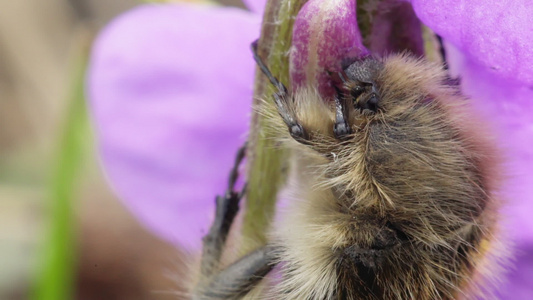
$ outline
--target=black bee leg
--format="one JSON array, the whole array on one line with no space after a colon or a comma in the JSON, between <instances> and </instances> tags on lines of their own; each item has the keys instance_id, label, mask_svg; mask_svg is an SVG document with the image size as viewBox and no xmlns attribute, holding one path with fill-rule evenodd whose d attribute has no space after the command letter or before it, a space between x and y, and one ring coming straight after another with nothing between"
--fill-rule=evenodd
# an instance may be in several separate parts
<instances>
[{"instance_id":1,"label":"black bee leg","mask_svg":"<svg viewBox=\"0 0 533 300\"><path fill-rule=\"evenodd\" d=\"M336 117L336 121L334 127L334 134L336 138L341 140L347 138L352 132L351 128L348 122L348 111L345 97L341 97L335 97Z\"/></svg>"},{"instance_id":2,"label":"black bee leg","mask_svg":"<svg viewBox=\"0 0 533 300\"><path fill-rule=\"evenodd\" d=\"M290 134L296 141L306 144L309 138L305 130L298 121L294 114L291 110L288 102L292 100L286 87L276 78L275 78L259 56L257 52L257 40L251 44L254 59L262 71L276 89L278 90L273 96L278 112L287 126Z\"/></svg>"},{"instance_id":3,"label":"black bee leg","mask_svg":"<svg viewBox=\"0 0 533 300\"><path fill-rule=\"evenodd\" d=\"M245 188L239 192L235 191L234 187L239 175L238 170L239 166L245 155L245 145L238 150L233 168L230 172L228 183L228 187L224 195L216 197L216 211L214 221L208 233L203 239L203 248L201 262L201 274L204 279L211 276L218 268L222 251L224 247L230 228L239 209L239 203L245 192Z\"/></svg>"},{"instance_id":4,"label":"black bee leg","mask_svg":"<svg viewBox=\"0 0 533 300\"><path fill-rule=\"evenodd\" d=\"M439 35L435 34L439 47L439 53L441 57L443 64L444 69L447 70L448 68L447 58L446 51L444 47L444 45L442 37Z\"/></svg>"},{"instance_id":5,"label":"black bee leg","mask_svg":"<svg viewBox=\"0 0 533 300\"><path fill-rule=\"evenodd\" d=\"M336 111L334 128L333 129L335 137L340 140L346 139L352 132L350 125L348 121L349 117L349 111L348 107L346 94L345 89L345 85L347 82L347 76L343 70L339 72L328 72L331 78L334 87L336 92L335 100L335 107Z\"/></svg>"},{"instance_id":6,"label":"black bee leg","mask_svg":"<svg viewBox=\"0 0 533 300\"><path fill-rule=\"evenodd\" d=\"M447 59L447 54L442 37L439 35L435 34L435 36L438 42L439 48L439 53L441 57L443 64L443 68L448 71L449 67ZM447 76L444 83L447 85L452 86L459 87L461 84L461 79L462 78L458 77L453 78L449 72L447 72Z\"/></svg>"},{"instance_id":7,"label":"black bee leg","mask_svg":"<svg viewBox=\"0 0 533 300\"><path fill-rule=\"evenodd\" d=\"M239 175L238 168L245 155L246 144L238 150L234 165L230 173L227 190L223 196L216 196L216 208L215 219L208 233L203 240L203 250L201 260L201 278L193 293L192 300L199 300L207 299L212 300L224 300L235 299L243 295L252 289L256 283L262 279L273 267L273 255L270 247L266 246L255 251L245 256L221 271L220 270L220 261L229 231L239 208L239 203L244 195L246 187L240 192L235 191L235 184Z\"/></svg>"},{"instance_id":8,"label":"black bee leg","mask_svg":"<svg viewBox=\"0 0 533 300\"><path fill-rule=\"evenodd\" d=\"M273 267L273 257L271 248L268 245L250 253L229 266L216 275L212 277L210 281L201 289L194 293L193 300L209 299L210 300L220 300L239 299L252 289L260 280L270 272Z\"/></svg>"}]
</instances>

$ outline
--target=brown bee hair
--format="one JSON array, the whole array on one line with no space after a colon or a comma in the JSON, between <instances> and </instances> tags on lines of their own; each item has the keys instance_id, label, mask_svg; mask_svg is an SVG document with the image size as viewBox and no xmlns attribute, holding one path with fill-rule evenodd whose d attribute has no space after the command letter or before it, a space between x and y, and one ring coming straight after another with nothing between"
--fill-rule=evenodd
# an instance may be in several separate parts
<instances>
[{"instance_id":1,"label":"brown bee hair","mask_svg":"<svg viewBox=\"0 0 533 300\"><path fill-rule=\"evenodd\" d=\"M368 58L354 62L332 77L338 93L333 99L325 99L312 87L301 87L291 93L267 73L278 90L273 100L265 100L261 113L267 117L271 128L277 130L284 145L292 149L290 191L290 202L271 234L282 279L263 298L282 299L442 299L472 298L488 290L479 285L483 278L494 276L498 265L486 262L498 260L501 255L498 234L498 189L500 169L497 149L485 124L456 86L450 84L445 72L440 66L405 55L392 55L382 59Z\"/></svg>"},{"instance_id":2,"label":"brown bee hair","mask_svg":"<svg viewBox=\"0 0 533 300\"><path fill-rule=\"evenodd\" d=\"M321 95L314 86L303 86L290 91L273 76L254 51L256 62L276 89L272 99L265 99L259 109L279 138L282 145L291 149L291 172L288 189L289 201L271 232L269 244L250 253L224 268L220 268L222 252L231 226L245 192L234 190L240 161L244 158L244 147L238 152L235 165L231 171L227 192L217 197L215 219L204 241L199 281L191 292L192 299L316 299L320 300L465 299L490 296L484 282L498 273L498 262L505 253L499 238L499 208L501 201L498 191L500 179L499 153L484 122L476 114L470 103L450 81L440 66L406 55L392 55L381 59L369 57L353 61L340 72L330 74L336 93L331 97Z\"/></svg>"}]
</instances>

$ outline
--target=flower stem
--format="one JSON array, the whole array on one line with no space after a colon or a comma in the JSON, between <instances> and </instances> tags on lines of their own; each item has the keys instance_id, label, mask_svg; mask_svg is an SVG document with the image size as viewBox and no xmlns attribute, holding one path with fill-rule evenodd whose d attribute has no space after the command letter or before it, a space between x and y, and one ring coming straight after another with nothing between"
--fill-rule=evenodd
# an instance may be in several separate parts
<instances>
[{"instance_id":1,"label":"flower stem","mask_svg":"<svg viewBox=\"0 0 533 300\"><path fill-rule=\"evenodd\" d=\"M82 163L89 133L88 123L83 91L84 81L90 42L90 38L87 33L82 39L73 74L72 91L66 122L62 133L57 156L52 169L47 198L49 206L49 218L50 222L41 259L42 264L31 297L35 300L62 300L73 299L75 271L76 243L75 234L75 224L73 207L78 176L82 168Z\"/></svg>"},{"instance_id":2,"label":"flower stem","mask_svg":"<svg viewBox=\"0 0 533 300\"><path fill-rule=\"evenodd\" d=\"M252 117L249 150L248 189L243 225L243 250L247 251L266 243L266 234L274 213L278 192L286 180L286 166L287 152L276 145L274 133L268 130L264 125L265 119L256 112ZM258 53L265 61L274 76L287 86L289 86L289 68L288 55L292 37L292 29L295 17L306 0L271 0L267 4L263 20L261 36L258 45ZM270 99L274 91L261 73L257 71L256 76L254 99L254 107L262 104L256 99Z\"/></svg>"}]
</instances>

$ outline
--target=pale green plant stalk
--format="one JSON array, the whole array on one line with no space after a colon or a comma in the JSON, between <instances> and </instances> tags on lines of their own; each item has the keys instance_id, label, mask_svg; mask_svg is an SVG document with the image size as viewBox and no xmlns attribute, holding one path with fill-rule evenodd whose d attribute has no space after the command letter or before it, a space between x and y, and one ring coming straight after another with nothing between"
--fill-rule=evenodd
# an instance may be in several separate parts
<instances>
[{"instance_id":1,"label":"pale green plant stalk","mask_svg":"<svg viewBox=\"0 0 533 300\"><path fill-rule=\"evenodd\" d=\"M265 128L264 119L261 115L253 113L248 149L249 157L248 182L248 190L246 202L246 209L243 222L243 248L245 252L266 243L266 234L273 216L278 193L285 182L287 166L286 161L287 155L286 151L275 145L274 133ZM287 86L289 86L289 66L288 55L292 37L292 29L295 17L306 0L274 0L268 2L265 10L258 48L259 55L263 58L274 76ZM268 82L260 72L256 72L254 99L254 107L261 105L259 99L270 99L274 91Z\"/></svg>"},{"instance_id":2,"label":"pale green plant stalk","mask_svg":"<svg viewBox=\"0 0 533 300\"><path fill-rule=\"evenodd\" d=\"M30 299L39 300L69 300L73 298L75 274L76 240L75 236L76 224L74 217L73 206L76 193L77 180L81 171L85 150L89 143L90 138L83 88L89 48L89 38L85 37L80 44L72 75L73 80L71 84L72 88L66 119L60 139L56 157L51 168L49 182L45 199L48 204L48 218L49 222L40 261L41 263L35 286Z\"/></svg>"}]
</instances>

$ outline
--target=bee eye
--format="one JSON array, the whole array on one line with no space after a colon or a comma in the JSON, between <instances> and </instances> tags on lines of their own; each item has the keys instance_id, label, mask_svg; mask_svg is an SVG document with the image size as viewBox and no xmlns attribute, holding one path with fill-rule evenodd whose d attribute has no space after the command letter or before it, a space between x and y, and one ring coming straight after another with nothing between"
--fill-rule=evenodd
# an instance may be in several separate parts
<instances>
[{"instance_id":1,"label":"bee eye","mask_svg":"<svg viewBox=\"0 0 533 300\"><path fill-rule=\"evenodd\" d=\"M354 102L360 95L364 93L365 89L364 87L360 86L355 86L355 87L351 89L350 94L353 98Z\"/></svg>"},{"instance_id":2,"label":"bee eye","mask_svg":"<svg viewBox=\"0 0 533 300\"><path fill-rule=\"evenodd\" d=\"M360 110L361 112L365 110L369 110L373 112L377 112L378 108L379 100L379 94L376 88L375 83L369 83L368 85L362 86L357 86L351 90L351 95L353 96L354 106L355 108Z\"/></svg>"},{"instance_id":3,"label":"bee eye","mask_svg":"<svg viewBox=\"0 0 533 300\"><path fill-rule=\"evenodd\" d=\"M378 98L376 94L372 93L366 104L367 108L375 112L377 111L378 105Z\"/></svg>"}]
</instances>

